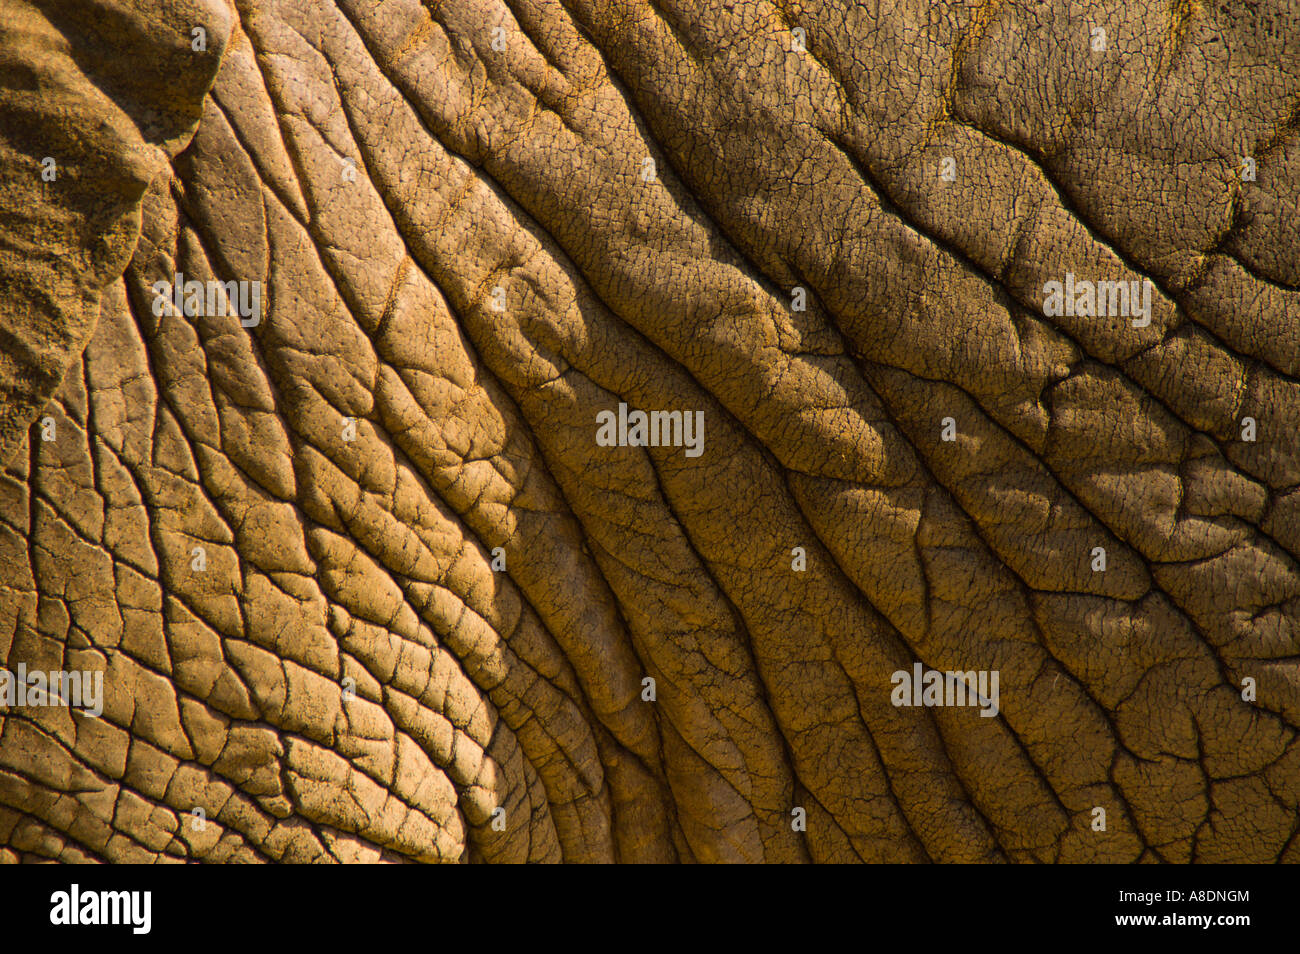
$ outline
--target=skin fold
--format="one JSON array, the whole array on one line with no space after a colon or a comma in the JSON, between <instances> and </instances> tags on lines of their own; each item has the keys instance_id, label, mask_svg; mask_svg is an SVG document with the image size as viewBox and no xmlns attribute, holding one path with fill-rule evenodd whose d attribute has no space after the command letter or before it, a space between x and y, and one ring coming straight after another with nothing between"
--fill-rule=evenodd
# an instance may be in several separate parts
<instances>
[{"instance_id":1,"label":"skin fold","mask_svg":"<svg viewBox=\"0 0 1300 954\"><path fill-rule=\"evenodd\" d=\"M1300 7L1292 2L936 0L321 0L0 0L0 669L102 673L102 715L62 705L0 705L0 862L1297 862L1300 854ZM924 671L996 673L994 705L897 704L895 677ZM1133 287L1133 312L1044 304L1066 278ZM645 412L654 441L637 442L633 412Z\"/></svg>"}]
</instances>

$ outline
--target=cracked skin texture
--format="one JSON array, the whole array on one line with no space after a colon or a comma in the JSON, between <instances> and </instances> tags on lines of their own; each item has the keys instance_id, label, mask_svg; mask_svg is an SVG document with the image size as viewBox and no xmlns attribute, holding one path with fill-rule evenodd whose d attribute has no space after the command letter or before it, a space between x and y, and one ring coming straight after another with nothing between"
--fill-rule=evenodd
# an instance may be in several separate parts
<instances>
[{"instance_id":1,"label":"cracked skin texture","mask_svg":"<svg viewBox=\"0 0 1300 954\"><path fill-rule=\"evenodd\" d=\"M0 368L0 663L105 672L102 719L51 707L0 710L0 861L1300 861L1300 6L1276 2L790 2L662 0L369 0L98 4L99 38L55 0L3 0L0 118L4 356ZM891 674L918 661L936 669L1000 671L1000 713L890 705ZM705 450L595 446L595 414L618 405L704 411ZM1152 321L1042 315L1042 286L1065 275L1153 282ZM174 275L263 282L263 319L153 314L151 284ZM44 184L38 161L50 153L66 172ZM208 52L186 49L194 24L208 29Z\"/></svg>"}]
</instances>

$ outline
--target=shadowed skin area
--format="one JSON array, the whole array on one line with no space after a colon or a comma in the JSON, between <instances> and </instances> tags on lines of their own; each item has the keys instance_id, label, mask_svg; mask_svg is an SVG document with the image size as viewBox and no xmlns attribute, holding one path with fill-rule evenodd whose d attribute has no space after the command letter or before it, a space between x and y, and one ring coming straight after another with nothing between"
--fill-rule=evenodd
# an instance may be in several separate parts
<instances>
[{"instance_id":1,"label":"shadowed skin area","mask_svg":"<svg viewBox=\"0 0 1300 954\"><path fill-rule=\"evenodd\" d=\"M203 0L174 4L0 0L0 667L103 672L101 717L57 705L0 707L0 861L1300 862L1300 5L1169 2L630 0ZM997 714L972 706L894 705L894 672L997 672ZM703 448L597 441L598 416L620 408L701 413ZM1046 288L1068 278L1148 289L1149 321L1100 308L1045 309ZM169 307L155 283L259 282L261 315Z\"/></svg>"}]
</instances>

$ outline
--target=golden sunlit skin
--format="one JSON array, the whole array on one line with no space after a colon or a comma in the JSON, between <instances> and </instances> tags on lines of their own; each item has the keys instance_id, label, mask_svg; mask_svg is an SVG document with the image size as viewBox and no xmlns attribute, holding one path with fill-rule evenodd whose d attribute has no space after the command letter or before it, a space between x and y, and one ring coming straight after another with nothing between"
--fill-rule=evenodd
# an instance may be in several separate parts
<instances>
[{"instance_id":1,"label":"golden sunlit skin","mask_svg":"<svg viewBox=\"0 0 1300 954\"><path fill-rule=\"evenodd\" d=\"M839 862L1296 862L1300 851L1300 4L1194 3L677 0L267 0L91 3L99 20L52 0L0 0L0 46L36 80L0 87L0 670L102 674L102 715L70 701L0 701L0 861Z\"/></svg>"}]
</instances>

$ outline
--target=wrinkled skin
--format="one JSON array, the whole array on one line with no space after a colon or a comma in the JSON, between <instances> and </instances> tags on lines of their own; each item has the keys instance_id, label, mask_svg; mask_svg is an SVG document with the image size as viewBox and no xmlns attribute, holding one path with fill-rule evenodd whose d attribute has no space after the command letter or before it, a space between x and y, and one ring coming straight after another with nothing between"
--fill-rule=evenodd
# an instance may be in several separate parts
<instances>
[{"instance_id":1,"label":"wrinkled skin","mask_svg":"<svg viewBox=\"0 0 1300 954\"><path fill-rule=\"evenodd\" d=\"M55 0L1 0L4 356L0 369L0 663L105 672L101 719L53 707L0 711L0 861L1300 861L1300 6L1217 2L800 2L660 0L193 1L160 13L102 0L107 35ZM1151 322L1043 314L1043 284L1067 273L1154 283ZM918 661L938 670L998 670L1001 711L892 705L890 675ZM596 446L596 413L618 406L704 411L705 449ZM174 275L263 282L263 319L155 314L151 284ZM43 183L38 161L50 153L64 173Z\"/></svg>"}]
</instances>

